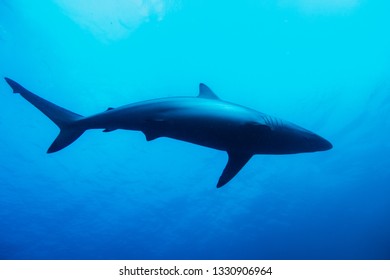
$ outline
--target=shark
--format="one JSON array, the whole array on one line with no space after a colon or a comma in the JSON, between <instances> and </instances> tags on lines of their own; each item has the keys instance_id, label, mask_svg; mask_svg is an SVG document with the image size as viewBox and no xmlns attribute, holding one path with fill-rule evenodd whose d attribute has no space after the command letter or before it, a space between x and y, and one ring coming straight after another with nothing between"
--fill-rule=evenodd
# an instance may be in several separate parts
<instances>
[{"instance_id":1,"label":"shark","mask_svg":"<svg viewBox=\"0 0 390 280\"><path fill-rule=\"evenodd\" d=\"M86 117L73 112L42 98L28 90L10 78L4 77L14 93L18 93L50 119L61 130L46 153L53 153L61 150L71 144L87 130L92 129L100 129L104 132L111 132L119 129L143 132L148 142L163 136L226 152L228 156L228 161L217 183L217 188L222 187L232 180L254 155L261 154L275 155L305 153L330 150L333 146L329 141L310 131L292 123L266 114L247 107L224 101L217 96L209 87L202 83L199 84L199 95L192 97L171 97L155 99L130 104L115 108L109 107L106 111Z\"/></svg>"}]
</instances>

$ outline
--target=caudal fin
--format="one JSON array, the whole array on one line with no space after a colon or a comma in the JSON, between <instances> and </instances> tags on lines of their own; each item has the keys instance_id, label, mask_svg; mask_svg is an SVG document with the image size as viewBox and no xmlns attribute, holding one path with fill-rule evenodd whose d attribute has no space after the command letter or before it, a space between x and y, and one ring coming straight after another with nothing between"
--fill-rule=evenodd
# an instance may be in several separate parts
<instances>
[{"instance_id":1,"label":"caudal fin","mask_svg":"<svg viewBox=\"0 0 390 280\"><path fill-rule=\"evenodd\" d=\"M19 84L11 79L5 78L6 82L10 85L14 93L18 93L25 99L38 109L55 123L60 129L60 133L49 148L47 152L52 153L60 150L66 147L72 143L77 139L84 133L85 129L78 125L78 121L84 117L54 104L40 97L29 91Z\"/></svg>"}]
</instances>

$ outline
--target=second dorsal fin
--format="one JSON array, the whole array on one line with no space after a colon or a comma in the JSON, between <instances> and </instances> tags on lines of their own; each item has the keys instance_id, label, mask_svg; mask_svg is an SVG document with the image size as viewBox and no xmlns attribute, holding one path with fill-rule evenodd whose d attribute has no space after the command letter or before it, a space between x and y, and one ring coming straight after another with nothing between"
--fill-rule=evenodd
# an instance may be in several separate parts
<instances>
[{"instance_id":1,"label":"second dorsal fin","mask_svg":"<svg viewBox=\"0 0 390 280\"><path fill-rule=\"evenodd\" d=\"M198 97L201 98L214 99L219 100L219 98L209 87L202 83L200 83L199 86L199 93Z\"/></svg>"}]
</instances>

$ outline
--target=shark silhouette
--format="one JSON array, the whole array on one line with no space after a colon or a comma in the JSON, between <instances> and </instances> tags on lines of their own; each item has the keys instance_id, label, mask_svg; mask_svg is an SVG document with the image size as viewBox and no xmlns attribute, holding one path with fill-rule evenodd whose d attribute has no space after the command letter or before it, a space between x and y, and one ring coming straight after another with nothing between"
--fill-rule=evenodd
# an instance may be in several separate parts
<instances>
[{"instance_id":1,"label":"shark silhouette","mask_svg":"<svg viewBox=\"0 0 390 280\"><path fill-rule=\"evenodd\" d=\"M302 153L328 150L332 148L332 144L323 138L309 131L291 123L239 105L223 101L208 87L201 83L199 87L199 95L195 97L183 97L163 98L130 104L116 108L109 108L104 112L85 117L58 106L36 95L9 78L4 78L14 92L19 94L54 122L61 131L46 153L56 152L68 146L81 136L87 129L103 129L103 132L110 132L118 129L142 131L148 141L161 137L167 137L192 143L228 152L228 162L219 179L217 187L221 187L231 180L255 154L287 154Z\"/></svg>"}]
</instances>

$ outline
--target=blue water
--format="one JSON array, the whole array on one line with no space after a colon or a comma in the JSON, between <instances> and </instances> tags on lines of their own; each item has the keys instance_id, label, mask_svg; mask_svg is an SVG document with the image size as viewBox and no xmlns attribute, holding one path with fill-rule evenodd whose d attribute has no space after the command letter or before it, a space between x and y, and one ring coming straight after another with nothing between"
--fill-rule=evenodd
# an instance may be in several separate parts
<instances>
[{"instance_id":1,"label":"blue water","mask_svg":"<svg viewBox=\"0 0 390 280\"><path fill-rule=\"evenodd\" d=\"M390 4L386 1L346 0L208 1L171 0L123 1L62 0L50 1L4 0L0 3L0 77L10 77L44 98L80 114L89 115L126 104L153 98L176 96L197 96L199 82L206 83L223 99L296 123L330 140L334 146L332 150L318 153L278 156L256 155L229 184L218 190L215 186L227 160L226 153L166 138L146 142L143 133L131 131L88 131L73 144L58 153L46 154L47 149L58 133L57 127L40 112L12 91L4 81L0 81L0 259L390 259L390 140L390 38L388 30Z\"/></svg>"}]
</instances>

